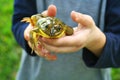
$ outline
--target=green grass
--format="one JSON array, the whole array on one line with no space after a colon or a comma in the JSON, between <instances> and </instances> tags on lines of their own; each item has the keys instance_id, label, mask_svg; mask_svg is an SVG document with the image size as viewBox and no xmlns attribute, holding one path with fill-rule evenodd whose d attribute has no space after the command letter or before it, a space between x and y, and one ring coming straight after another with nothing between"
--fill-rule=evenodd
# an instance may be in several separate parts
<instances>
[{"instance_id":1,"label":"green grass","mask_svg":"<svg viewBox=\"0 0 120 80\"><path fill-rule=\"evenodd\" d=\"M0 0L0 31L1 29L0 34L0 80L14 80L15 78L16 73L18 69L20 57L21 55L20 56L21 51L20 47L19 47L14 38L11 31L11 24L13 9L13 0Z\"/></svg>"},{"instance_id":2,"label":"green grass","mask_svg":"<svg viewBox=\"0 0 120 80\"><path fill-rule=\"evenodd\" d=\"M0 30L1 28L0 35L0 80L15 80L15 77L19 66L21 54L21 49L17 43L16 42L12 34L11 29L11 23L13 11L13 0L0 0ZM112 80L120 80L120 69L112 69Z\"/></svg>"}]
</instances>

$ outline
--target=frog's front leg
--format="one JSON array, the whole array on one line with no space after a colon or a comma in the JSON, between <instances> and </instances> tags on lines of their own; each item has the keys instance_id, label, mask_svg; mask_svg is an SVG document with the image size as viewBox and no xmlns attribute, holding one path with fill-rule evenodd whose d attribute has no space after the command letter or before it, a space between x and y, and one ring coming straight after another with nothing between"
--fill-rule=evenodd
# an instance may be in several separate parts
<instances>
[{"instance_id":1,"label":"frog's front leg","mask_svg":"<svg viewBox=\"0 0 120 80\"><path fill-rule=\"evenodd\" d=\"M38 43L38 30L39 32L38 28L33 28L35 29L31 30L29 34L31 46L32 50L31 52L32 54L35 49Z\"/></svg>"},{"instance_id":2,"label":"frog's front leg","mask_svg":"<svg viewBox=\"0 0 120 80\"><path fill-rule=\"evenodd\" d=\"M34 29L30 31L30 41L32 49L32 53L31 51L32 54L33 52L36 48L36 46L39 44L37 43L43 44L39 42L38 39L41 34L40 33L38 28L34 28ZM49 53L40 53L43 55L41 57L45 58L47 60L53 61L57 59L57 56L54 54L52 54L48 52ZM45 48L43 47L42 47L43 49Z\"/></svg>"}]
</instances>

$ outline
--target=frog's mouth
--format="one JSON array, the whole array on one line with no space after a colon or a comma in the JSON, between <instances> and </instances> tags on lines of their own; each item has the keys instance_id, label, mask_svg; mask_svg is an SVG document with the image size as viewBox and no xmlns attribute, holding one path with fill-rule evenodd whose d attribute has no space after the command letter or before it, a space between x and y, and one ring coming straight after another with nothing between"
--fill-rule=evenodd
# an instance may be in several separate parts
<instances>
[{"instance_id":1,"label":"frog's mouth","mask_svg":"<svg viewBox=\"0 0 120 80\"><path fill-rule=\"evenodd\" d=\"M50 36L54 36L56 32L55 28L53 26L50 30Z\"/></svg>"}]
</instances>

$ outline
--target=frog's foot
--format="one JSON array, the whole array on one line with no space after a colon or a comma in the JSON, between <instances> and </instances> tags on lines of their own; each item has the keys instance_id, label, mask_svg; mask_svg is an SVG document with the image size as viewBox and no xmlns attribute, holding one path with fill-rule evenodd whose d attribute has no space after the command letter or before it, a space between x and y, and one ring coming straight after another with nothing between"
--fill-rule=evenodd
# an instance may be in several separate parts
<instances>
[{"instance_id":1,"label":"frog's foot","mask_svg":"<svg viewBox=\"0 0 120 80\"><path fill-rule=\"evenodd\" d=\"M66 25L66 30L65 34L68 35L68 36L73 34L73 32L74 32L72 27Z\"/></svg>"},{"instance_id":2,"label":"frog's foot","mask_svg":"<svg viewBox=\"0 0 120 80\"><path fill-rule=\"evenodd\" d=\"M25 17L20 21L23 22L30 23L33 27L34 25L34 24L31 18L29 17Z\"/></svg>"}]
</instances>

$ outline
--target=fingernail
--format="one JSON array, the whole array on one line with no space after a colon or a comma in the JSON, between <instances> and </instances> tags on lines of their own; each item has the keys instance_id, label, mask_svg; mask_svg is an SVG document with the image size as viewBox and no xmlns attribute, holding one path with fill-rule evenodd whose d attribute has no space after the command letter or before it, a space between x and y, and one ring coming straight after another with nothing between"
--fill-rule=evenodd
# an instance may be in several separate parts
<instances>
[{"instance_id":1,"label":"fingernail","mask_svg":"<svg viewBox=\"0 0 120 80\"><path fill-rule=\"evenodd\" d=\"M79 16L78 12L75 12L75 17L77 21Z\"/></svg>"},{"instance_id":2,"label":"fingernail","mask_svg":"<svg viewBox=\"0 0 120 80\"><path fill-rule=\"evenodd\" d=\"M76 17L78 16L78 12L74 11L71 12L74 13Z\"/></svg>"},{"instance_id":3,"label":"fingernail","mask_svg":"<svg viewBox=\"0 0 120 80\"><path fill-rule=\"evenodd\" d=\"M76 21L77 21L79 16L78 12L74 11L73 12L72 10L71 15L72 13L74 18L72 18Z\"/></svg>"},{"instance_id":4,"label":"fingernail","mask_svg":"<svg viewBox=\"0 0 120 80\"><path fill-rule=\"evenodd\" d=\"M73 13L77 12L73 10L72 13Z\"/></svg>"}]
</instances>

